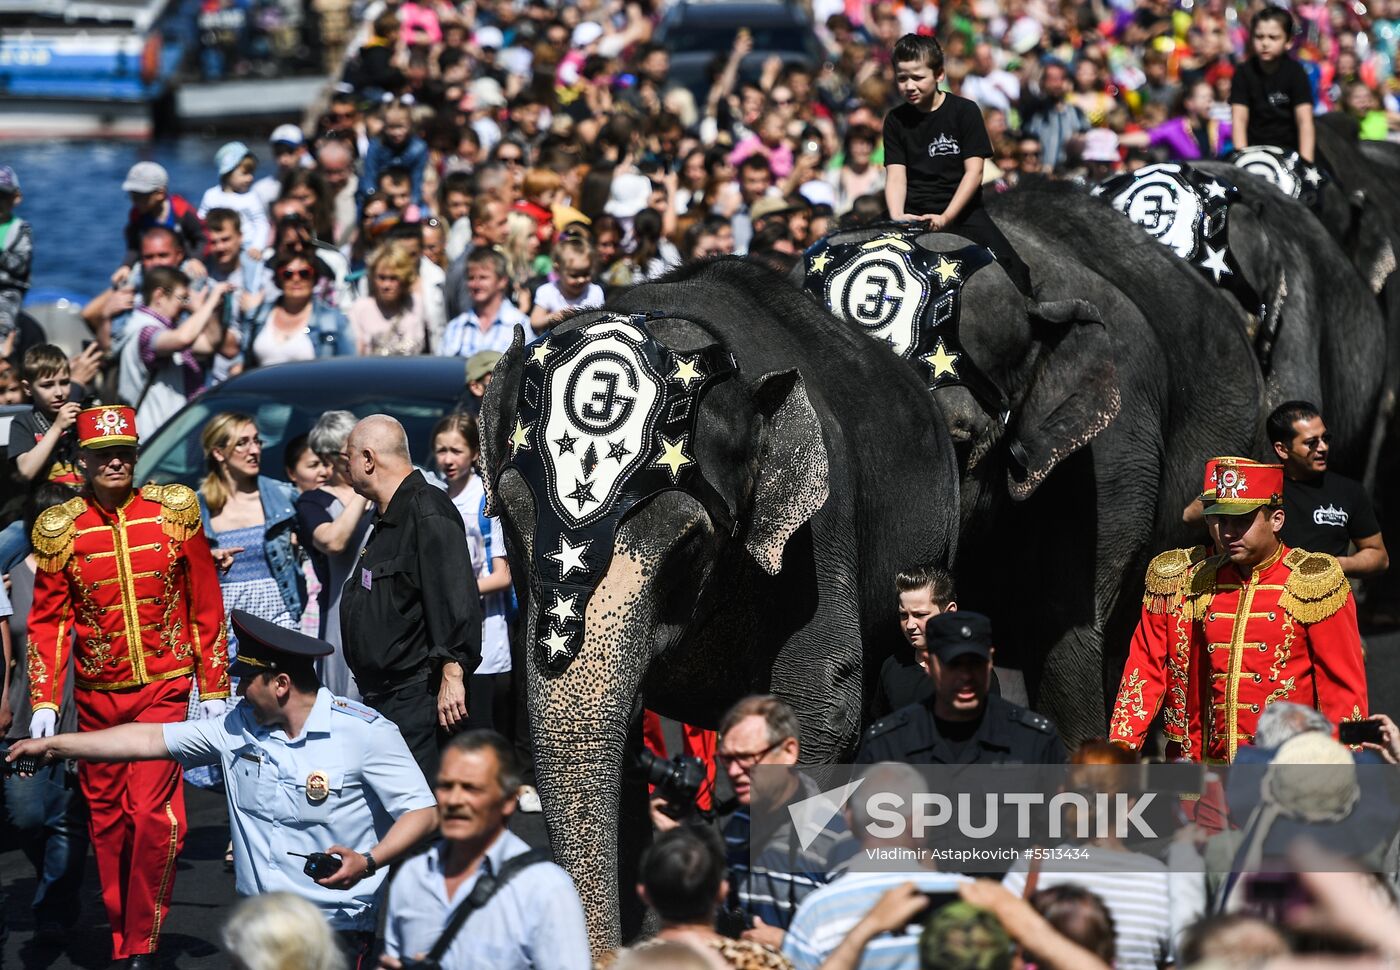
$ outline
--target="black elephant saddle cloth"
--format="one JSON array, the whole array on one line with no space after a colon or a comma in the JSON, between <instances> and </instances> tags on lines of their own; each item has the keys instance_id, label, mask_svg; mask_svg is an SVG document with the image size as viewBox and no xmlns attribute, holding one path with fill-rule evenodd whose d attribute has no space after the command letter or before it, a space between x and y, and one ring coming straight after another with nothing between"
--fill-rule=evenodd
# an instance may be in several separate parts
<instances>
[{"instance_id":1,"label":"black elephant saddle cloth","mask_svg":"<svg viewBox=\"0 0 1400 970\"><path fill-rule=\"evenodd\" d=\"M961 295L964 284L976 272L996 260L990 249L975 244L949 252L934 252L918 244L918 238L929 230L920 224L890 223L872 235L871 231L843 232L821 239L804 253L804 289L831 310L915 366L933 389L958 385L965 386L988 411L1005 422L1010 417L1007 397L967 353L959 334Z\"/></svg>"},{"instance_id":2,"label":"black elephant saddle cloth","mask_svg":"<svg viewBox=\"0 0 1400 970\"><path fill-rule=\"evenodd\" d=\"M1240 200L1238 187L1224 180L1179 163L1167 163L1148 166L1109 178L1091 190L1092 195L1104 197L1112 206L1210 279L1215 285L1231 292L1247 312L1263 318L1263 302L1242 274L1228 243L1228 219L1230 203Z\"/></svg>"},{"instance_id":3,"label":"black elephant saddle cloth","mask_svg":"<svg viewBox=\"0 0 1400 970\"><path fill-rule=\"evenodd\" d=\"M530 591L541 603L537 645L546 668L559 673L567 668L580 650L585 606L610 564L618 524L639 501L667 489L682 489L694 495L722 528L732 528L733 512L699 472L693 443L700 400L710 387L738 372L733 355L716 344L691 353L673 352L655 339L642 316L609 315L576 329L549 334L527 345L507 466L517 468L533 494L536 512L532 554L538 586Z\"/></svg>"},{"instance_id":4,"label":"black elephant saddle cloth","mask_svg":"<svg viewBox=\"0 0 1400 970\"><path fill-rule=\"evenodd\" d=\"M1263 145L1233 151L1226 157L1226 161L1272 183L1285 194L1310 206L1318 205L1321 198L1321 189L1326 180L1326 175L1320 168L1303 160L1297 152L1279 147Z\"/></svg>"}]
</instances>

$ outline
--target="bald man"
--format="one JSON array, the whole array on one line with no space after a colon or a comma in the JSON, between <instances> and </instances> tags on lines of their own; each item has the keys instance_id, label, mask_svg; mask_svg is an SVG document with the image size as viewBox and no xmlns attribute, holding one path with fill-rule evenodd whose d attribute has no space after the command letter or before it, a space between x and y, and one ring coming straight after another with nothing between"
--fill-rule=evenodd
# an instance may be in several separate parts
<instances>
[{"instance_id":1,"label":"bald man","mask_svg":"<svg viewBox=\"0 0 1400 970\"><path fill-rule=\"evenodd\" d=\"M340 458L355 492L377 505L377 517L358 563L345 583L339 608L344 655L366 702L396 724L431 786L436 774L440 742L464 726L468 715L466 680L480 663L483 616L461 515L445 493L431 484L412 465L407 437L402 425L391 416L376 414L364 418L354 426Z\"/></svg>"}]
</instances>

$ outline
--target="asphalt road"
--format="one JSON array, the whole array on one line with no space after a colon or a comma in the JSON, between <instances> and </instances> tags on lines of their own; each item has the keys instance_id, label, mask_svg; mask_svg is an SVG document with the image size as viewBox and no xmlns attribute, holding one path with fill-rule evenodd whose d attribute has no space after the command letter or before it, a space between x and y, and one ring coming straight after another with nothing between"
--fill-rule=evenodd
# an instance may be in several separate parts
<instances>
[{"instance_id":1,"label":"asphalt road","mask_svg":"<svg viewBox=\"0 0 1400 970\"><path fill-rule=\"evenodd\" d=\"M175 970L228 967L217 943L219 930L236 901L232 873L224 870L223 857L228 838L224 796L187 786L186 793L189 828L173 891L173 904L161 940L166 967ZM6 967L96 970L109 966L110 934L100 899L95 866L90 857L83 892L83 913L62 949L40 949L34 945L30 907L34 886L34 872L18 848L12 845L0 854L0 886L7 898L4 911L10 925L3 952ZM1372 710L1387 713L1400 722L1400 629L1367 635L1367 665ZM533 845L544 845L543 817L516 814L515 832Z\"/></svg>"}]
</instances>

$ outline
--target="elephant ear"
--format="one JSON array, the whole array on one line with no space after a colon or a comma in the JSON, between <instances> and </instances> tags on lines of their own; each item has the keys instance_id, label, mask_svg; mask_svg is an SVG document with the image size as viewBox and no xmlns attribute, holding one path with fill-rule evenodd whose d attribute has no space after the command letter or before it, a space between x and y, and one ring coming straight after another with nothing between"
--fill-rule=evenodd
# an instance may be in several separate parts
<instances>
[{"instance_id":1,"label":"elephant ear","mask_svg":"<svg viewBox=\"0 0 1400 970\"><path fill-rule=\"evenodd\" d=\"M758 466L745 545L750 554L769 575L777 575L781 569L784 547L793 534L824 505L829 495L829 463L821 424L806 392L804 382L797 370L787 370L763 375L752 389L753 404L761 419Z\"/></svg>"},{"instance_id":2,"label":"elephant ear","mask_svg":"<svg viewBox=\"0 0 1400 970\"><path fill-rule=\"evenodd\" d=\"M1377 207L1368 205L1365 190L1356 190L1349 195L1356 250L1366 256L1364 264L1358 267L1373 294L1379 294L1385 287L1387 280L1397 267L1397 259L1389 237L1386 224Z\"/></svg>"},{"instance_id":3,"label":"elephant ear","mask_svg":"<svg viewBox=\"0 0 1400 970\"><path fill-rule=\"evenodd\" d=\"M494 506L495 488L499 472L508 454L509 422L514 412L514 403L517 399L522 372L521 361L523 354L523 329L517 325L511 346L497 362L483 398L479 414L481 449L480 466L486 499L486 513L492 516L500 513Z\"/></svg>"},{"instance_id":4,"label":"elephant ear","mask_svg":"<svg viewBox=\"0 0 1400 970\"><path fill-rule=\"evenodd\" d=\"M1009 444L1014 461L1008 473L1008 486L1011 496L1020 502L1028 498L1058 463L1088 443L1109 425L1121 408L1121 397L1108 334L1097 307L1081 299L1027 304L1033 327L1042 346L1030 387L1018 407L1014 431Z\"/></svg>"}]
</instances>

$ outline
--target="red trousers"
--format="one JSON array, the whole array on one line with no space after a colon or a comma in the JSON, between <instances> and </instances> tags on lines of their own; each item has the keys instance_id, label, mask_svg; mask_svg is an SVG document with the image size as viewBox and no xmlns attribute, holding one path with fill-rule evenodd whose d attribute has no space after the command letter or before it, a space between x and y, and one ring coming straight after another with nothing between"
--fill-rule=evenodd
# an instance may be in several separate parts
<instances>
[{"instance_id":1,"label":"red trousers","mask_svg":"<svg viewBox=\"0 0 1400 970\"><path fill-rule=\"evenodd\" d=\"M156 951L161 925L169 909L177 856L181 849L186 827L181 768L171 760L124 763L82 762L78 773L90 810L90 832L102 888L102 896L112 930L114 960ZM93 731L128 723L163 723L185 720L191 685L187 676L117 691L75 690L75 697L80 731Z\"/></svg>"}]
</instances>

